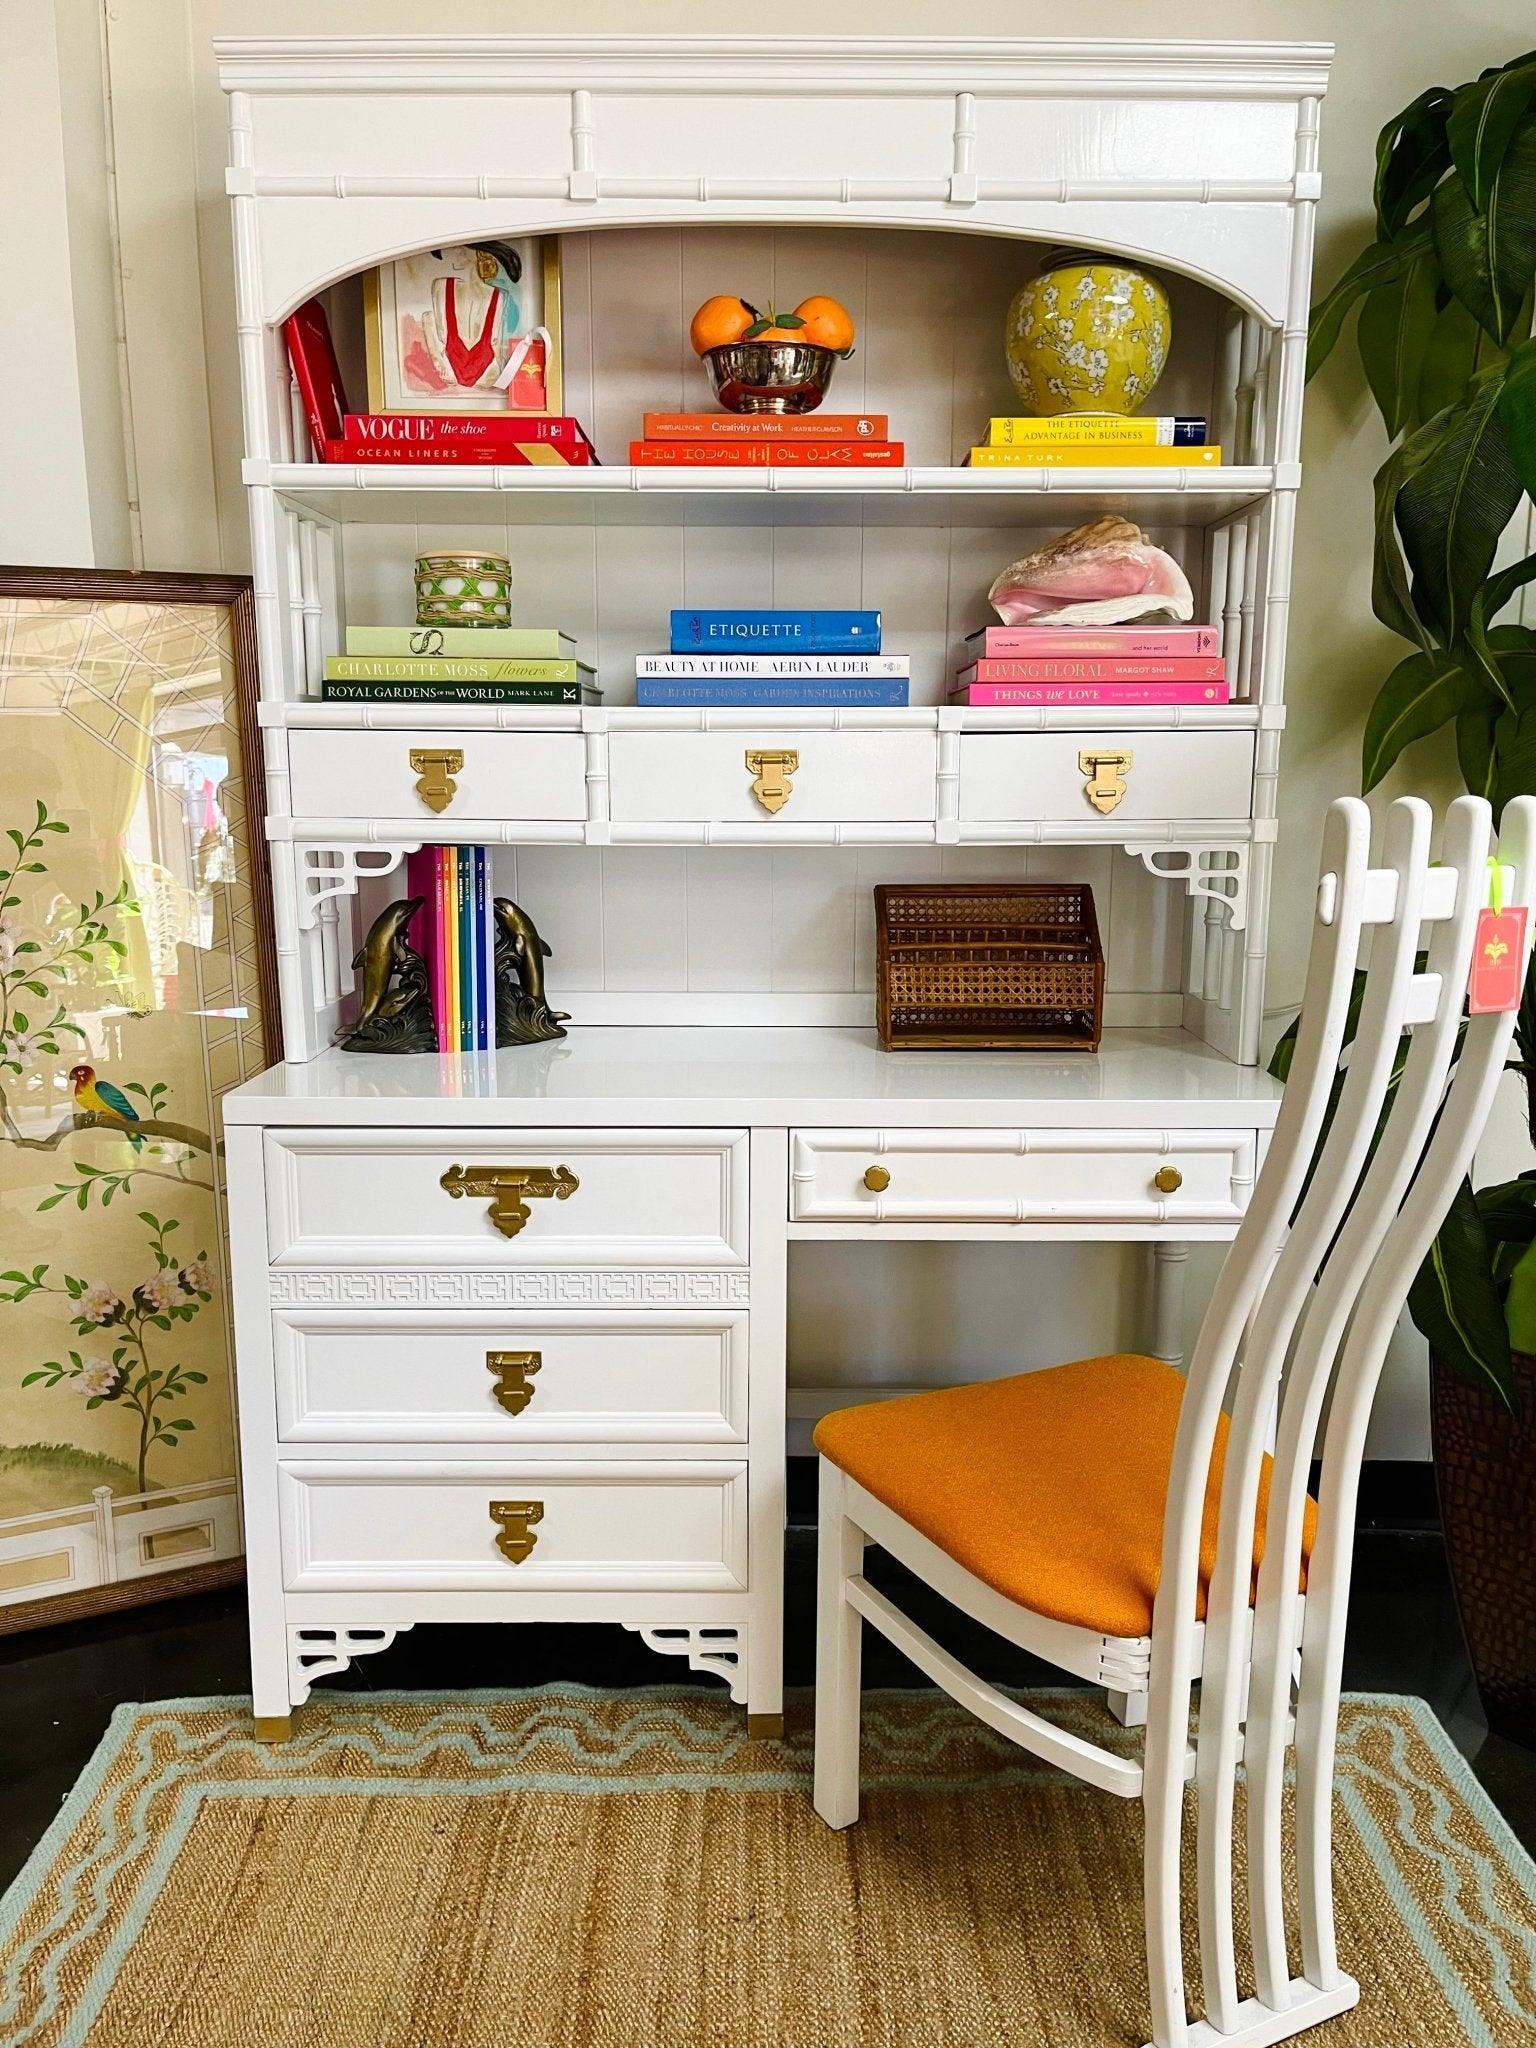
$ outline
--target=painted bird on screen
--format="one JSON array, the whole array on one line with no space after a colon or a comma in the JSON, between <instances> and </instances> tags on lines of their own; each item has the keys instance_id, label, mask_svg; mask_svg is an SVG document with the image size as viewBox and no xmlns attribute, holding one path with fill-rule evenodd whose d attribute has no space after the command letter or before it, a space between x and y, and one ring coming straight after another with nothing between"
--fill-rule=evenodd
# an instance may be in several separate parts
<instances>
[{"instance_id":1,"label":"painted bird on screen","mask_svg":"<svg viewBox=\"0 0 1536 2048\"><path fill-rule=\"evenodd\" d=\"M78 1065L70 1070L68 1077L73 1089L74 1099L78 1109L105 1115L129 1127L125 1132L135 1152L141 1149L144 1140L130 1128L139 1121L138 1113L120 1088L110 1081L99 1079L91 1065Z\"/></svg>"}]
</instances>

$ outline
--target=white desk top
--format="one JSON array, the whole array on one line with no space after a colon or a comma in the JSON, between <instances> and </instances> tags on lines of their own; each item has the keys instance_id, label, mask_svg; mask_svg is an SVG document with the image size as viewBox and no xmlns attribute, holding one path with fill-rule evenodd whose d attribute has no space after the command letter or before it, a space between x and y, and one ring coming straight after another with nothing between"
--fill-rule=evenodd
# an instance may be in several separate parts
<instances>
[{"instance_id":1,"label":"white desk top","mask_svg":"<svg viewBox=\"0 0 1536 2048\"><path fill-rule=\"evenodd\" d=\"M1081 1127L1268 1128L1274 1123L1281 1088L1261 1070L1239 1067L1179 1029L1106 1030L1099 1053L882 1052L872 1030L848 1028L649 1028L574 1027L567 1039L483 1056L380 1056L328 1052L306 1064L280 1064L234 1089L222 1102L226 1124L507 1126L562 1125L1076 1126Z\"/></svg>"}]
</instances>

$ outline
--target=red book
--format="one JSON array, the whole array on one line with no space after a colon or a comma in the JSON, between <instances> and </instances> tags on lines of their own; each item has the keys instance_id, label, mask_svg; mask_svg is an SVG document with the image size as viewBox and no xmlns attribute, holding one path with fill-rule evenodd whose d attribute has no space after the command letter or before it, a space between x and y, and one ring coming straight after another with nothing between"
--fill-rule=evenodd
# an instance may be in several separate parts
<instances>
[{"instance_id":1,"label":"red book","mask_svg":"<svg viewBox=\"0 0 1536 2048\"><path fill-rule=\"evenodd\" d=\"M1037 706L1118 706L1218 705L1230 702L1230 688L1225 680L1212 682L1058 683L975 683L953 693L950 701L974 707Z\"/></svg>"},{"instance_id":2,"label":"red book","mask_svg":"<svg viewBox=\"0 0 1536 2048\"><path fill-rule=\"evenodd\" d=\"M326 310L318 299L312 299L301 306L283 322L283 336L312 441L319 459L325 460L324 447L341 434L347 400L331 336Z\"/></svg>"},{"instance_id":3,"label":"red book","mask_svg":"<svg viewBox=\"0 0 1536 2048\"><path fill-rule=\"evenodd\" d=\"M630 462L637 466L797 466L826 468L899 467L906 461L903 442L871 442L867 443L747 441L728 443L631 441Z\"/></svg>"},{"instance_id":4,"label":"red book","mask_svg":"<svg viewBox=\"0 0 1536 2048\"><path fill-rule=\"evenodd\" d=\"M1221 657L1174 658L1134 660L1100 656L1076 660L1058 659L980 659L957 673L956 686L995 683L1212 683L1225 681L1225 663Z\"/></svg>"},{"instance_id":5,"label":"red book","mask_svg":"<svg viewBox=\"0 0 1536 2048\"><path fill-rule=\"evenodd\" d=\"M372 445L331 439L322 444L321 461L345 464L447 464L461 466L593 466L597 461L590 444L583 441L566 444L547 440L529 441L404 442L382 441Z\"/></svg>"},{"instance_id":6,"label":"red book","mask_svg":"<svg viewBox=\"0 0 1536 2048\"><path fill-rule=\"evenodd\" d=\"M888 437L888 415L814 413L797 415L647 412L642 420L645 439L650 442L700 439L720 441L753 440L820 440L884 443Z\"/></svg>"},{"instance_id":7,"label":"red book","mask_svg":"<svg viewBox=\"0 0 1536 2048\"><path fill-rule=\"evenodd\" d=\"M380 446L451 447L457 451L531 443L547 443L565 446L591 446L582 427L574 416L539 416L498 412L453 414L381 412L359 414L348 412L343 419L342 438L347 447L358 446L371 452Z\"/></svg>"},{"instance_id":8,"label":"red book","mask_svg":"<svg viewBox=\"0 0 1536 2048\"><path fill-rule=\"evenodd\" d=\"M1068 625L990 626L967 635L967 644L976 658L1069 658L1104 656L1131 659L1212 657L1220 655L1220 632L1213 624L1109 627L1075 627Z\"/></svg>"}]
</instances>

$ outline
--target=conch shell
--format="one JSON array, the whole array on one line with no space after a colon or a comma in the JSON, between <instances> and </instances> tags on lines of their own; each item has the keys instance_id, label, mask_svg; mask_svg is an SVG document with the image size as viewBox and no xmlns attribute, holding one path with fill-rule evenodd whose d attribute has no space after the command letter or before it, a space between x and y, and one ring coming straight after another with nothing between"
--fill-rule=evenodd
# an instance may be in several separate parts
<instances>
[{"instance_id":1,"label":"conch shell","mask_svg":"<svg viewBox=\"0 0 1536 2048\"><path fill-rule=\"evenodd\" d=\"M1167 552L1150 543L1138 525L1119 517L1105 516L1065 532L1032 553L1010 564L995 580L987 594L1000 619L1009 626L1035 623L1108 625L1155 617L1186 621L1194 615L1193 593L1181 567Z\"/></svg>"}]
</instances>

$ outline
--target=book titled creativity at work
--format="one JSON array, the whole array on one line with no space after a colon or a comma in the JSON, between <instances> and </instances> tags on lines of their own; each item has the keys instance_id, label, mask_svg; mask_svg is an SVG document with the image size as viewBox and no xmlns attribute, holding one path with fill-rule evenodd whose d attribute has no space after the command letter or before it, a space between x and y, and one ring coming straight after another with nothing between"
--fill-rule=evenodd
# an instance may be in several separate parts
<instances>
[{"instance_id":1,"label":"book titled creativity at work","mask_svg":"<svg viewBox=\"0 0 1536 2048\"><path fill-rule=\"evenodd\" d=\"M670 616L670 651L675 654L713 652L754 653L847 654L880 652L881 614L871 610L702 610L674 609Z\"/></svg>"},{"instance_id":2,"label":"book titled creativity at work","mask_svg":"<svg viewBox=\"0 0 1536 2048\"><path fill-rule=\"evenodd\" d=\"M601 702L601 692L588 684L568 682L453 683L375 680L371 681L322 681L321 692L322 701L346 703L379 703L568 705Z\"/></svg>"},{"instance_id":3,"label":"book titled creativity at work","mask_svg":"<svg viewBox=\"0 0 1536 2048\"><path fill-rule=\"evenodd\" d=\"M819 681L842 678L907 678L911 672L909 655L846 655L830 656L777 653L748 655L722 654L661 654L636 657L636 677L771 679L802 678Z\"/></svg>"},{"instance_id":4,"label":"book titled creativity at work","mask_svg":"<svg viewBox=\"0 0 1536 2048\"><path fill-rule=\"evenodd\" d=\"M403 657L377 657L349 655L327 657L323 666L326 681L399 681L459 683L544 682L589 682L596 672L590 665L568 658L531 659L461 656Z\"/></svg>"},{"instance_id":5,"label":"book titled creativity at work","mask_svg":"<svg viewBox=\"0 0 1536 2048\"><path fill-rule=\"evenodd\" d=\"M1203 416L1131 416L1063 414L1047 417L995 416L989 421L987 441L990 446L1060 442L1077 442L1099 446L1146 444L1161 446L1201 445L1206 442L1207 422Z\"/></svg>"},{"instance_id":6,"label":"book titled creativity at work","mask_svg":"<svg viewBox=\"0 0 1536 2048\"><path fill-rule=\"evenodd\" d=\"M752 707L879 707L908 705L910 684L903 678L830 679L819 682L808 678L702 679L643 677L636 682L636 704L641 706Z\"/></svg>"},{"instance_id":7,"label":"book titled creativity at work","mask_svg":"<svg viewBox=\"0 0 1536 2048\"><path fill-rule=\"evenodd\" d=\"M503 626L462 627L420 624L403 626L349 626L346 635L347 656L420 658L451 657L538 659L573 659L576 651L576 640L559 629Z\"/></svg>"}]
</instances>

